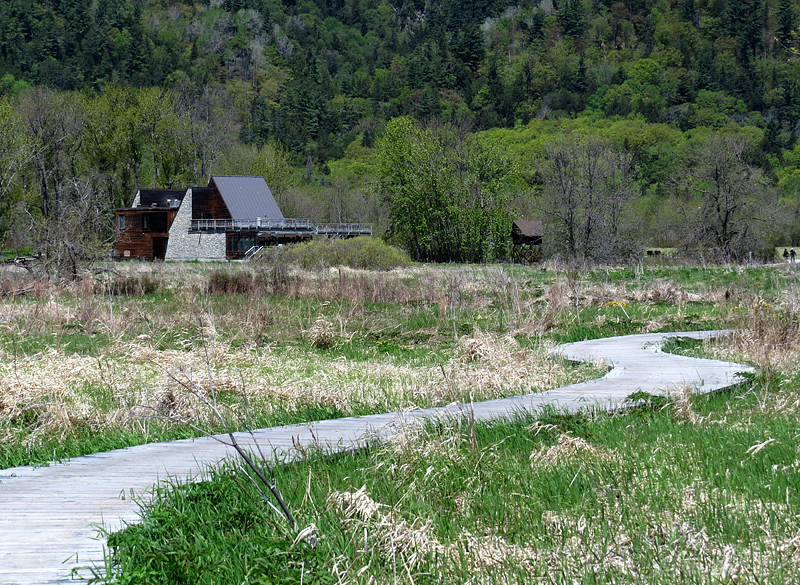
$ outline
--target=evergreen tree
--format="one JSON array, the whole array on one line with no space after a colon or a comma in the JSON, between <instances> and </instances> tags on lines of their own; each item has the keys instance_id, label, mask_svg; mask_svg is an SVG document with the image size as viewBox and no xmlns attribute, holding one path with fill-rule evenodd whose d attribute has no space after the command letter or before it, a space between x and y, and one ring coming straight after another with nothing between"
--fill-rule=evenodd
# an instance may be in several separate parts
<instances>
[{"instance_id":1,"label":"evergreen tree","mask_svg":"<svg viewBox=\"0 0 800 585\"><path fill-rule=\"evenodd\" d=\"M740 44L742 62L747 63L757 57L759 51L763 46L763 34L766 12L763 0L728 0L721 19L721 28L727 35L737 38Z\"/></svg>"},{"instance_id":2,"label":"evergreen tree","mask_svg":"<svg viewBox=\"0 0 800 585\"><path fill-rule=\"evenodd\" d=\"M562 0L559 3L558 17L557 15L559 25L565 35L575 37L580 36L583 32L585 21L585 17L582 4L582 0Z\"/></svg>"},{"instance_id":3,"label":"evergreen tree","mask_svg":"<svg viewBox=\"0 0 800 585\"><path fill-rule=\"evenodd\" d=\"M778 7L777 21L777 25L775 33L777 39L784 47L788 45L793 32L794 33L797 21L797 12L793 0L780 0Z\"/></svg>"},{"instance_id":4,"label":"evergreen tree","mask_svg":"<svg viewBox=\"0 0 800 585\"><path fill-rule=\"evenodd\" d=\"M477 23L472 23L461 28L457 33L454 45L454 53L466 66L475 71L483 60L485 53L483 32Z\"/></svg>"}]
</instances>

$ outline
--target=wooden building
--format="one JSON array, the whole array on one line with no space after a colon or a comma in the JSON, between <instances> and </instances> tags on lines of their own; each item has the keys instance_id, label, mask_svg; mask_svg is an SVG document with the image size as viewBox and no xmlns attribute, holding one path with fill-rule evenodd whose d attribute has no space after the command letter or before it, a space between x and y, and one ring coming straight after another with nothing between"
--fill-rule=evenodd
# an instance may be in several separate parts
<instances>
[{"instance_id":1,"label":"wooden building","mask_svg":"<svg viewBox=\"0 0 800 585\"><path fill-rule=\"evenodd\" d=\"M263 177L247 176L212 176L207 187L191 187L184 190L162 189L139 189L131 207L115 210L117 231L116 250L119 257L155 260L232 259L248 258L263 247L298 242L320 235L332 237L351 237L359 235L371 235L371 224L319 224L307 219L292 219L284 217Z\"/></svg>"},{"instance_id":2,"label":"wooden building","mask_svg":"<svg viewBox=\"0 0 800 585\"><path fill-rule=\"evenodd\" d=\"M115 210L117 235L116 242L116 252L123 258L165 259L170 229L185 194L185 190L157 189L144 189L137 192L133 208Z\"/></svg>"},{"instance_id":3,"label":"wooden building","mask_svg":"<svg viewBox=\"0 0 800 585\"><path fill-rule=\"evenodd\" d=\"M542 248L544 232L542 222L537 220L515 220L512 225L512 255L513 261L523 264L531 263L540 261L542 256Z\"/></svg>"}]
</instances>

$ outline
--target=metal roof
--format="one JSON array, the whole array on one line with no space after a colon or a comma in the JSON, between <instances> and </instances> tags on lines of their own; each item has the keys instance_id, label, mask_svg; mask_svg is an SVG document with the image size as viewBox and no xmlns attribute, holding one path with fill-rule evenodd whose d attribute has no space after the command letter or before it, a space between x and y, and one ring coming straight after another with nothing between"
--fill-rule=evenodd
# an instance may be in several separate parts
<instances>
[{"instance_id":1,"label":"metal roof","mask_svg":"<svg viewBox=\"0 0 800 585\"><path fill-rule=\"evenodd\" d=\"M212 176L208 187L216 185L233 219L283 219L284 217L275 200L264 178L259 176Z\"/></svg>"},{"instance_id":2,"label":"metal roof","mask_svg":"<svg viewBox=\"0 0 800 585\"><path fill-rule=\"evenodd\" d=\"M527 237L542 237L544 233L542 222L538 220L515 220L513 223L512 232Z\"/></svg>"}]
</instances>

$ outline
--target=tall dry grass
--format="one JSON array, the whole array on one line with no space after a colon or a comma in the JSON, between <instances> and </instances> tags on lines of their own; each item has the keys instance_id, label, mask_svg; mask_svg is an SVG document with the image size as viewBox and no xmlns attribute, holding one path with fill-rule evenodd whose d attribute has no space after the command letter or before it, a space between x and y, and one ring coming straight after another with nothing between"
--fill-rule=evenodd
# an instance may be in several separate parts
<instances>
[{"instance_id":1,"label":"tall dry grass","mask_svg":"<svg viewBox=\"0 0 800 585\"><path fill-rule=\"evenodd\" d=\"M347 413L444 405L457 400L482 400L552 388L595 375L590 365L573 372L546 356L551 343L544 334L581 324L600 328L610 320L638 321L633 333L659 329L695 310L700 300L715 302L722 308L708 323L744 329L709 349L728 359L742 359L776 371L790 371L800 357L799 301L789 288L768 301L723 287L677 285L661 278L638 282L603 281L586 273L522 271L503 266L469 267L418 267L377 272L335 267L313 271L284 267L120 263L73 281L37 278L27 273L0 272L0 337L4 342L0 372L0 426L6 436L60 434L76 428L141 428L134 406L165 400L181 404L164 371L182 368L199 384L205 384L204 366L210 362L214 387L231 392L243 386L256 398L263 413L296 412L307 406L331 408ZM394 340L397 345L440 352L442 359L427 364L387 357L377 352L375 340ZM408 329L404 320L413 313L438 316L418 330ZM350 359L343 347L355 341L361 344L362 357ZM525 349L510 334L530 337ZM306 351L304 343L320 351Z\"/></svg>"}]
</instances>

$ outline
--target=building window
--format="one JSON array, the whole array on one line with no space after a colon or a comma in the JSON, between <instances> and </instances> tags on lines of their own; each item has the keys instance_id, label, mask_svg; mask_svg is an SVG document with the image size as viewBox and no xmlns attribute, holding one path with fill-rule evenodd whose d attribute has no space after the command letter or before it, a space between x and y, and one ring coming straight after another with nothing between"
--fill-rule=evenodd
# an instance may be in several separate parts
<instances>
[{"instance_id":1,"label":"building window","mask_svg":"<svg viewBox=\"0 0 800 585\"><path fill-rule=\"evenodd\" d=\"M142 216L142 226L143 230L149 230L150 228L150 217L147 213Z\"/></svg>"},{"instance_id":2,"label":"building window","mask_svg":"<svg viewBox=\"0 0 800 585\"><path fill-rule=\"evenodd\" d=\"M125 216L124 214L120 214L119 216L118 214L118 230L120 231L124 231L125 229Z\"/></svg>"},{"instance_id":3,"label":"building window","mask_svg":"<svg viewBox=\"0 0 800 585\"><path fill-rule=\"evenodd\" d=\"M167 227L167 213L156 213L151 215L151 228L156 232L167 232L168 228Z\"/></svg>"},{"instance_id":4,"label":"building window","mask_svg":"<svg viewBox=\"0 0 800 585\"><path fill-rule=\"evenodd\" d=\"M244 254L255 245L255 237L237 235L228 237L228 251L235 254Z\"/></svg>"}]
</instances>

